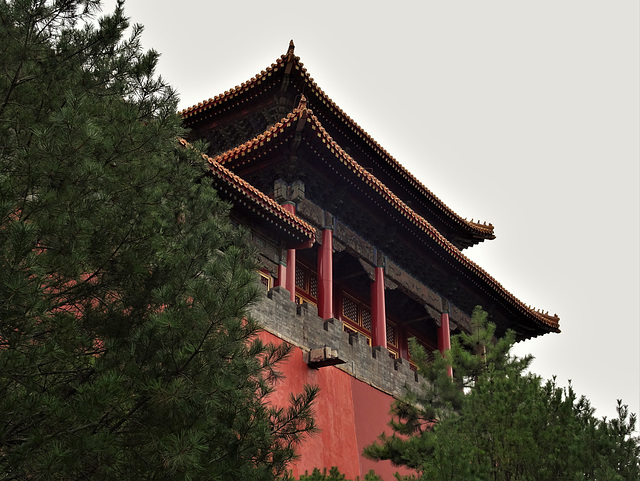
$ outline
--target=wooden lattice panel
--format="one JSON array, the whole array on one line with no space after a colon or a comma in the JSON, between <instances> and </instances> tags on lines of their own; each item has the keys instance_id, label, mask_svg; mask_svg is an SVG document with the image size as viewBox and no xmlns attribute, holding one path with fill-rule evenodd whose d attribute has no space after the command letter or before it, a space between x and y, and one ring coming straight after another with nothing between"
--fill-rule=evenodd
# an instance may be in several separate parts
<instances>
[{"instance_id":1,"label":"wooden lattice panel","mask_svg":"<svg viewBox=\"0 0 640 481\"><path fill-rule=\"evenodd\" d=\"M396 326L388 321L387 320L386 331L386 335L387 343L397 346L398 335Z\"/></svg>"},{"instance_id":2,"label":"wooden lattice panel","mask_svg":"<svg viewBox=\"0 0 640 481\"><path fill-rule=\"evenodd\" d=\"M369 309L363 308L362 311L362 324L365 329L371 331L372 329L372 320L371 313Z\"/></svg>"},{"instance_id":3,"label":"wooden lattice panel","mask_svg":"<svg viewBox=\"0 0 640 481\"><path fill-rule=\"evenodd\" d=\"M317 279L315 276L311 276L309 282L309 292L312 297L317 299L318 296Z\"/></svg>"},{"instance_id":4,"label":"wooden lattice panel","mask_svg":"<svg viewBox=\"0 0 640 481\"><path fill-rule=\"evenodd\" d=\"M352 300L345 296L343 299L343 315L353 322L358 323L358 307L356 303Z\"/></svg>"},{"instance_id":5,"label":"wooden lattice panel","mask_svg":"<svg viewBox=\"0 0 640 481\"><path fill-rule=\"evenodd\" d=\"M295 286L304 290L305 288L305 272L300 268L296 268L295 273Z\"/></svg>"}]
</instances>

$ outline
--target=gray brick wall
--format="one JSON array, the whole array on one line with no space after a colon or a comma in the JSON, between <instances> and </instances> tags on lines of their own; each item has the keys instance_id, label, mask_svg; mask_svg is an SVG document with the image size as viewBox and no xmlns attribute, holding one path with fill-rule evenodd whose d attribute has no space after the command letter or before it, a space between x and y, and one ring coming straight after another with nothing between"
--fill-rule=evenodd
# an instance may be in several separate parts
<instances>
[{"instance_id":1,"label":"gray brick wall","mask_svg":"<svg viewBox=\"0 0 640 481\"><path fill-rule=\"evenodd\" d=\"M401 359L393 360L385 348L368 346L366 338L359 333L351 334L344 331L342 322L336 319L324 320L317 316L316 307L305 304L299 306L291 301L289 292L282 287L275 287L268 292L266 297L252 307L251 314L265 330L293 345L299 347L305 352L327 346L337 351L338 357L346 362L335 367L322 367L321 369L340 369L382 391L397 397L405 393L407 389L416 390L423 381L410 367L408 361Z\"/></svg>"}]
</instances>

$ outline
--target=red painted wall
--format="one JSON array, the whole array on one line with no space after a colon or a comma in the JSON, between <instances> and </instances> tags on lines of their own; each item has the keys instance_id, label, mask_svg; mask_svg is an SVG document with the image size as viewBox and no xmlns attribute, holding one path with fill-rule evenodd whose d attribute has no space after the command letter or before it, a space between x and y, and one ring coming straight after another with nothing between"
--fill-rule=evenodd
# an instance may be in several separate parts
<instances>
[{"instance_id":1,"label":"red painted wall","mask_svg":"<svg viewBox=\"0 0 640 481\"><path fill-rule=\"evenodd\" d=\"M307 438L298 450L300 458L291 468L295 476L311 471L316 467L320 468L336 466L350 479L354 479L358 476L362 479L371 468L386 481L395 479L392 475L399 469L386 462L377 462L366 459L361 454L364 447L376 440L377 436L384 431L390 434L390 429L387 425L389 418L389 412L393 399L390 395L356 379L338 368L329 366L318 369L310 369L303 361L301 348L294 348L290 356L278 369L286 376L279 384L270 401L277 405L284 405L288 403L290 393L301 393L305 384L317 385L321 389L315 405L315 419L320 430L318 434ZM282 342L279 338L267 332L262 332L259 337L265 342L277 343ZM410 474L405 470L400 470L404 474Z\"/></svg>"},{"instance_id":2,"label":"red painted wall","mask_svg":"<svg viewBox=\"0 0 640 481\"><path fill-rule=\"evenodd\" d=\"M374 442L383 431L388 435L392 435L392 431L388 424L390 417L389 413L394 399L393 397L355 378L351 378L352 396L354 405L356 436L360 455L364 448ZM396 480L392 473L399 472L405 475L416 474L408 469L393 466L390 461L378 462L359 456L361 477L372 469L385 480Z\"/></svg>"}]
</instances>

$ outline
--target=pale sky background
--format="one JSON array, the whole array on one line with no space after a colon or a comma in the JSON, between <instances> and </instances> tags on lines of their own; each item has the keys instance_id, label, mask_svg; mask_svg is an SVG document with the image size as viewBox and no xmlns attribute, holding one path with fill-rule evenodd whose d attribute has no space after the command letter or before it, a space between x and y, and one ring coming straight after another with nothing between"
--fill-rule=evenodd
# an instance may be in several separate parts
<instances>
[{"instance_id":1,"label":"pale sky background","mask_svg":"<svg viewBox=\"0 0 640 481\"><path fill-rule=\"evenodd\" d=\"M562 332L517 344L516 354L532 353L536 358L531 369L545 378L555 375L564 387L570 378L577 392L588 396L600 416L614 416L616 399L621 398L637 414L640 410L640 33L640 4L638 0L434 1L284 1L126 0L126 13L145 28L143 44L162 53L158 71L180 92L182 109L217 95L251 78L284 54L292 38L304 66L328 96L445 203L463 217L494 223L497 238L464 251L523 302L559 315Z\"/></svg>"}]
</instances>

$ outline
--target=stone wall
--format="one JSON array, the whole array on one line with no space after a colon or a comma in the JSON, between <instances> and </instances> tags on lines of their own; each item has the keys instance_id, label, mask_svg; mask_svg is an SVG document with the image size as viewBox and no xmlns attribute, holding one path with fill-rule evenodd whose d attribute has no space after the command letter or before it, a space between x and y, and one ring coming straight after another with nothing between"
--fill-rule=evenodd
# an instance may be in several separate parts
<instances>
[{"instance_id":1,"label":"stone wall","mask_svg":"<svg viewBox=\"0 0 640 481\"><path fill-rule=\"evenodd\" d=\"M366 337L358 333L351 334L344 331L342 322L336 319L324 320L317 316L316 308L307 304L298 305L290 301L290 293L282 287L275 287L270 290L265 298L252 307L251 314L264 329L306 352L327 346L336 351L339 358L345 362L336 366L359 380L369 384L395 397L402 395L408 389L417 390L423 380L411 369L408 360L391 358L386 348L368 346ZM322 369L332 369L335 367L323 367Z\"/></svg>"}]
</instances>

